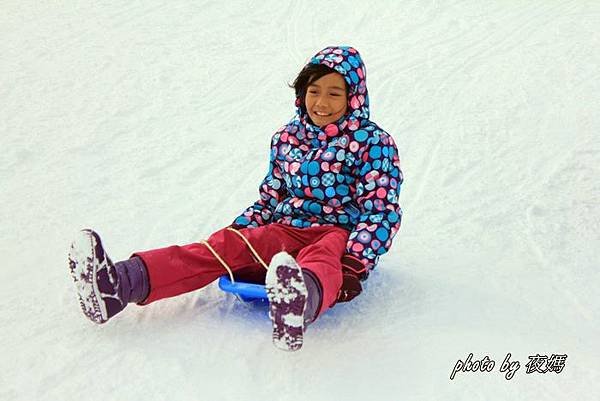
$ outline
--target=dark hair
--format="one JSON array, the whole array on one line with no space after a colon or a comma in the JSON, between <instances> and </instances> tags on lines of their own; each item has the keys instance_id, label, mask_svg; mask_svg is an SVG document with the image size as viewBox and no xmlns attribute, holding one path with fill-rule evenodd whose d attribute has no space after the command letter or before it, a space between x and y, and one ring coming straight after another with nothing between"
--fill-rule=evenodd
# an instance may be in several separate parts
<instances>
[{"instance_id":1,"label":"dark hair","mask_svg":"<svg viewBox=\"0 0 600 401\"><path fill-rule=\"evenodd\" d=\"M306 112L305 101L306 92L309 85L310 85L322 77L336 71L328 66L321 64L307 64L300 72L294 81L292 85L288 84L289 87L295 90L296 97L300 99L300 107ZM347 98L349 95L349 87L344 79Z\"/></svg>"}]
</instances>

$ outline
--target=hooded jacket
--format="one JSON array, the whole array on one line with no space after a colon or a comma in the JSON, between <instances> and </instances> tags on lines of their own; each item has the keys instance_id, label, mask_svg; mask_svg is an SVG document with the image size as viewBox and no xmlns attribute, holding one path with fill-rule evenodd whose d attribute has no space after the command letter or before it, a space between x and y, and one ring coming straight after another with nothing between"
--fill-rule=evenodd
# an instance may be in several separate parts
<instances>
[{"instance_id":1,"label":"hooded jacket","mask_svg":"<svg viewBox=\"0 0 600 401\"><path fill-rule=\"evenodd\" d=\"M306 111L302 109L300 97L295 100L296 112L294 118L276 131L272 138L268 173L259 187L260 198L233 221L233 225L251 228L271 223L279 223L301 228L324 225L340 226L350 231L345 253L361 262L366 273L375 267L380 257L388 251L401 223L402 211L398 203L398 197L403 179L397 147L392 137L375 123L369 120L369 100L366 82L366 68L357 50L348 46L332 46L323 49L310 59L309 64L324 64L343 76L349 88L347 113L338 120L323 127L313 125Z\"/></svg>"}]
</instances>

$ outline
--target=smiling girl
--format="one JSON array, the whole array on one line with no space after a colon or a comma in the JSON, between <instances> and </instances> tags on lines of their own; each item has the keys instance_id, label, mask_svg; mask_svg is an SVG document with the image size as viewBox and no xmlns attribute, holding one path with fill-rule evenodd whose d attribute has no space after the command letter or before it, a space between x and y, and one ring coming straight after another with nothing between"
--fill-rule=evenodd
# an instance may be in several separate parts
<instances>
[{"instance_id":1,"label":"smiling girl","mask_svg":"<svg viewBox=\"0 0 600 401\"><path fill-rule=\"evenodd\" d=\"M391 136L369 119L369 99L366 84L366 68L357 50L348 46L330 46L318 52L300 72L294 82L296 115L272 136L268 172L259 187L260 197L228 226L214 233L206 240L182 246L173 246L135 253L128 259L114 264L108 257L98 234L90 229L82 230L71 246L69 254L69 268L76 286L81 307L86 317L96 323L104 323L131 303L142 305L202 288L226 273L236 280L265 283L269 302L269 316L273 325L272 341L279 348L292 351L301 348L306 327L336 303L349 301L362 292L361 283L389 249L400 226L402 212L398 204L398 196L403 179L397 148Z\"/></svg>"}]
</instances>

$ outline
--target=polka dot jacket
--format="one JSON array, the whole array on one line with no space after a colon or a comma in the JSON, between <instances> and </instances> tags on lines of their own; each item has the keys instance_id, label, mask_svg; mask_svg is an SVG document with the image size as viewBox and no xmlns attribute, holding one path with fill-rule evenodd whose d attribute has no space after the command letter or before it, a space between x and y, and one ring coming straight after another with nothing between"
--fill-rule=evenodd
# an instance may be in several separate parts
<instances>
[{"instance_id":1,"label":"polka dot jacket","mask_svg":"<svg viewBox=\"0 0 600 401\"><path fill-rule=\"evenodd\" d=\"M388 251L401 223L402 212L397 200L403 179L397 147L392 137L369 119L369 101L366 83L366 70L358 51L348 46L325 47L312 58L309 63L326 65L341 74L349 86L348 105L347 113L337 121L322 127L313 125L306 112L300 106L300 99L296 98L296 115L290 122L279 129L272 137L269 168L267 175L259 187L260 199L248 208L234 220L233 225L252 228L275 222L301 228L322 225L338 225L350 231L346 254L360 260L367 272L375 267L381 255Z\"/></svg>"}]
</instances>

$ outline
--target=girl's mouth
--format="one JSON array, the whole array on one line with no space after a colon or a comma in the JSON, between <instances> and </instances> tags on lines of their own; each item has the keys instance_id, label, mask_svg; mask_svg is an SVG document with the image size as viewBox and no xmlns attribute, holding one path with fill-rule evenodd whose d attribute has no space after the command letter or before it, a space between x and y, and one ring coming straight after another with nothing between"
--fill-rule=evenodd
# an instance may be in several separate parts
<instances>
[{"instance_id":1,"label":"girl's mouth","mask_svg":"<svg viewBox=\"0 0 600 401\"><path fill-rule=\"evenodd\" d=\"M322 117L326 117L331 116L331 113L328 114L315 111L315 114Z\"/></svg>"}]
</instances>

